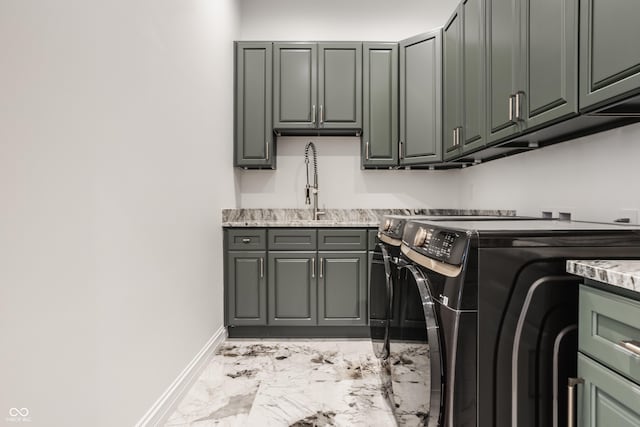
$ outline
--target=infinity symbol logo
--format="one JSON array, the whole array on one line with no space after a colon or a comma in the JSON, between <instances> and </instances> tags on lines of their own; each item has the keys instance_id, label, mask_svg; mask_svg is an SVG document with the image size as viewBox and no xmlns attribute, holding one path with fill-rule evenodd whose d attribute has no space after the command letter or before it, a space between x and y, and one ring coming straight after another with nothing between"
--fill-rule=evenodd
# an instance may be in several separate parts
<instances>
[{"instance_id":1,"label":"infinity symbol logo","mask_svg":"<svg viewBox=\"0 0 640 427\"><path fill-rule=\"evenodd\" d=\"M19 409L14 407L15 408L10 408L9 413L10 417L18 417L16 416L26 417L30 414L28 408L23 408Z\"/></svg>"}]
</instances>

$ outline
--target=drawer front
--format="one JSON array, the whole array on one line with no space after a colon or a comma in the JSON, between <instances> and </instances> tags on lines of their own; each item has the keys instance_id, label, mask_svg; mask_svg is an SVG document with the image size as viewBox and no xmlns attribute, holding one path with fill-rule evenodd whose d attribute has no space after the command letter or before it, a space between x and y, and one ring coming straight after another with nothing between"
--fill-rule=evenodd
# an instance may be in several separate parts
<instances>
[{"instance_id":1,"label":"drawer front","mask_svg":"<svg viewBox=\"0 0 640 427\"><path fill-rule=\"evenodd\" d=\"M377 237L378 231L378 229L372 229L368 230L368 250L371 251L375 250L375 248L379 241Z\"/></svg>"},{"instance_id":2,"label":"drawer front","mask_svg":"<svg viewBox=\"0 0 640 427\"><path fill-rule=\"evenodd\" d=\"M228 245L228 250L266 250L266 229L230 229L227 231Z\"/></svg>"},{"instance_id":3,"label":"drawer front","mask_svg":"<svg viewBox=\"0 0 640 427\"><path fill-rule=\"evenodd\" d=\"M640 302L583 285L580 289L579 334L579 347L581 351L636 382L640 383L640 354L635 354L620 345L622 341L632 340L640 341Z\"/></svg>"},{"instance_id":4,"label":"drawer front","mask_svg":"<svg viewBox=\"0 0 640 427\"><path fill-rule=\"evenodd\" d=\"M277 250L296 251L294 250L308 251L317 249L317 233L315 229L268 229L268 244L269 250Z\"/></svg>"},{"instance_id":5,"label":"drawer front","mask_svg":"<svg viewBox=\"0 0 640 427\"><path fill-rule=\"evenodd\" d=\"M329 250L333 251L338 250L347 250L351 251L358 250L367 250L367 229L330 229L324 230L322 229L318 231L318 246L319 250Z\"/></svg>"},{"instance_id":6,"label":"drawer front","mask_svg":"<svg viewBox=\"0 0 640 427\"><path fill-rule=\"evenodd\" d=\"M640 409L638 405L640 401L640 386L628 380L597 362L578 352L578 376L584 379L584 385L579 386L578 409L578 425L585 427L636 427L640 425Z\"/></svg>"}]
</instances>

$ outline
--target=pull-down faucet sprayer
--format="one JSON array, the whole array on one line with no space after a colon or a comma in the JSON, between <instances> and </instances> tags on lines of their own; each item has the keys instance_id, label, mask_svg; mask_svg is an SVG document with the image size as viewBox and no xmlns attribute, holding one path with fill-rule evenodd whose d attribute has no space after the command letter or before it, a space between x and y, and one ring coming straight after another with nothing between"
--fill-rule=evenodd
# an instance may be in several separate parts
<instances>
[{"instance_id":1,"label":"pull-down faucet sprayer","mask_svg":"<svg viewBox=\"0 0 640 427\"><path fill-rule=\"evenodd\" d=\"M311 205L310 193L313 193L313 215L314 220L318 220L320 216L326 213L318 210L318 183L317 160L317 153L315 145L312 141L306 145L304 155L305 155L306 175L305 198L305 205ZM312 149L313 161L313 185L310 185L309 156L309 149Z\"/></svg>"}]
</instances>

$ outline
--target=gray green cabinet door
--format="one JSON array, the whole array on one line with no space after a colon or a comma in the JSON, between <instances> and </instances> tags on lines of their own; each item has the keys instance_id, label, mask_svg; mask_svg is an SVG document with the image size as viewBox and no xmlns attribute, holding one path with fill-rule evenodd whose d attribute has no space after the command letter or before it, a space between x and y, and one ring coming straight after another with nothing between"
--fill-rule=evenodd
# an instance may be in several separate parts
<instances>
[{"instance_id":1,"label":"gray green cabinet door","mask_svg":"<svg viewBox=\"0 0 640 427\"><path fill-rule=\"evenodd\" d=\"M316 252L306 252L297 251L293 252L268 252L268 325L311 326L317 324L317 277Z\"/></svg>"},{"instance_id":2,"label":"gray green cabinet door","mask_svg":"<svg viewBox=\"0 0 640 427\"><path fill-rule=\"evenodd\" d=\"M463 100L462 87L462 21L461 6L458 6L443 28L443 150L445 160L455 157L459 154L460 148L458 136L462 125L462 106Z\"/></svg>"},{"instance_id":3,"label":"gray green cabinet door","mask_svg":"<svg viewBox=\"0 0 640 427\"><path fill-rule=\"evenodd\" d=\"M517 81L521 72L519 36L520 20L520 0L487 0L486 13L486 36L487 104L487 142L490 143L505 139L520 131L520 125L513 114L514 98L518 89Z\"/></svg>"},{"instance_id":4,"label":"gray green cabinet door","mask_svg":"<svg viewBox=\"0 0 640 427\"><path fill-rule=\"evenodd\" d=\"M396 166L398 161L398 43L363 43L363 115L362 138L362 153L361 158L363 167L375 167Z\"/></svg>"},{"instance_id":5,"label":"gray green cabinet door","mask_svg":"<svg viewBox=\"0 0 640 427\"><path fill-rule=\"evenodd\" d=\"M235 42L235 126L234 165L239 167L256 168L275 168L274 139L272 129L272 42Z\"/></svg>"},{"instance_id":6,"label":"gray green cabinet door","mask_svg":"<svg viewBox=\"0 0 640 427\"><path fill-rule=\"evenodd\" d=\"M274 93L273 128L305 129L317 127L317 43L274 43L274 81L273 85Z\"/></svg>"},{"instance_id":7,"label":"gray green cabinet door","mask_svg":"<svg viewBox=\"0 0 640 427\"><path fill-rule=\"evenodd\" d=\"M367 325L367 255L366 251L350 252L330 252L320 251L318 254L319 258L318 287L318 325Z\"/></svg>"},{"instance_id":8,"label":"gray green cabinet door","mask_svg":"<svg viewBox=\"0 0 640 427\"><path fill-rule=\"evenodd\" d=\"M533 129L564 118L578 114L578 0L559 0L555 1L521 0L524 5L521 9L522 17L521 52L524 65L524 83L519 85L523 94L522 110L521 115L527 129ZM636 11L640 13L640 6Z\"/></svg>"},{"instance_id":9,"label":"gray green cabinet door","mask_svg":"<svg viewBox=\"0 0 640 427\"><path fill-rule=\"evenodd\" d=\"M640 426L640 386L617 374L585 355L578 353L578 376L584 379L584 384L579 386L578 399L578 425L582 427L635 427Z\"/></svg>"},{"instance_id":10,"label":"gray green cabinet door","mask_svg":"<svg viewBox=\"0 0 640 427\"><path fill-rule=\"evenodd\" d=\"M400 131L399 164L404 165L438 163L442 160L442 34L441 29L423 34L400 42Z\"/></svg>"},{"instance_id":11,"label":"gray green cabinet door","mask_svg":"<svg viewBox=\"0 0 640 427\"><path fill-rule=\"evenodd\" d=\"M334 42L336 43L319 43L318 48L318 127L335 129L346 128L362 128L362 43Z\"/></svg>"},{"instance_id":12,"label":"gray green cabinet door","mask_svg":"<svg viewBox=\"0 0 640 427\"><path fill-rule=\"evenodd\" d=\"M485 104L486 100L485 43L485 13L486 7L485 0L463 0L460 5L461 13L463 18L462 33L462 126L459 137L460 150L463 154L484 145L486 140L486 109Z\"/></svg>"},{"instance_id":13,"label":"gray green cabinet door","mask_svg":"<svg viewBox=\"0 0 640 427\"><path fill-rule=\"evenodd\" d=\"M588 111L600 106L640 91L640 26L637 21L640 16L640 2L632 0L581 0L580 5L580 110Z\"/></svg>"},{"instance_id":14,"label":"gray green cabinet door","mask_svg":"<svg viewBox=\"0 0 640 427\"><path fill-rule=\"evenodd\" d=\"M227 255L227 325L267 325L267 297L266 274L266 251L229 251Z\"/></svg>"}]
</instances>

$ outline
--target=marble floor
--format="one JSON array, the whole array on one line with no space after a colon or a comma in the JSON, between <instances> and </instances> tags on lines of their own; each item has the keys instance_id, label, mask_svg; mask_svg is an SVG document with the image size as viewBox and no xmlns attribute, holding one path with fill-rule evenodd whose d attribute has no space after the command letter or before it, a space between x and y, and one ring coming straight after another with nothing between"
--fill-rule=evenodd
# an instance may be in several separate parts
<instances>
[{"instance_id":1,"label":"marble floor","mask_svg":"<svg viewBox=\"0 0 640 427\"><path fill-rule=\"evenodd\" d=\"M361 426L384 427L397 425L389 405L383 396L383 385L380 379L380 365L373 353L371 342L367 340L284 340L280 341L262 340L241 341L228 339L219 349L192 388L166 423L166 427L183 426L296 426Z\"/></svg>"}]
</instances>

